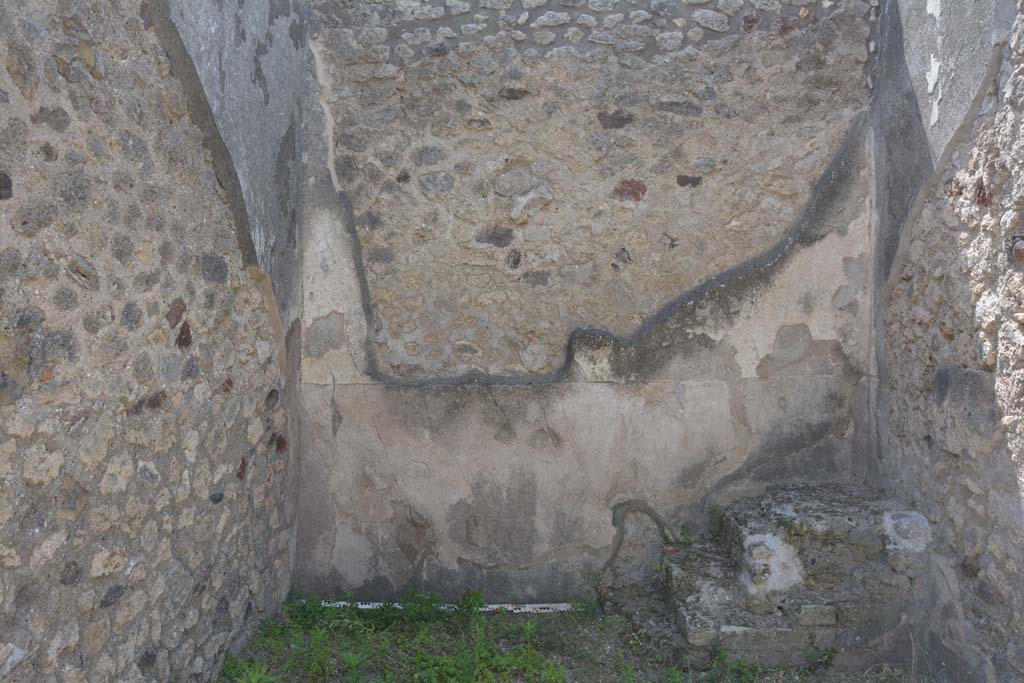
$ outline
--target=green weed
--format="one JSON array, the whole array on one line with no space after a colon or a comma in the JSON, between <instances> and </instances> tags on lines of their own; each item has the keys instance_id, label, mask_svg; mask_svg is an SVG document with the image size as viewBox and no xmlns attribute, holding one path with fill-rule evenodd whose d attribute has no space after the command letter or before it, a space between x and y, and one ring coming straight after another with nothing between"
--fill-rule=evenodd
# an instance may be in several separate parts
<instances>
[{"instance_id":1,"label":"green weed","mask_svg":"<svg viewBox=\"0 0 1024 683\"><path fill-rule=\"evenodd\" d=\"M225 657L221 675L226 678L232 679L237 675L241 673L241 661L229 652Z\"/></svg>"},{"instance_id":2,"label":"green weed","mask_svg":"<svg viewBox=\"0 0 1024 683\"><path fill-rule=\"evenodd\" d=\"M683 672L679 669L674 667L665 673L664 679L666 683L684 683Z\"/></svg>"},{"instance_id":3,"label":"green weed","mask_svg":"<svg viewBox=\"0 0 1024 683\"><path fill-rule=\"evenodd\" d=\"M621 652L615 652L615 667L619 674L622 683L635 683L636 679L636 673L631 665L627 662L625 660Z\"/></svg>"},{"instance_id":4,"label":"green weed","mask_svg":"<svg viewBox=\"0 0 1024 683\"><path fill-rule=\"evenodd\" d=\"M346 671L345 678L346 683L361 683L365 680L365 676L361 670L361 668L367 659L367 655L353 652L345 652L340 655L341 662Z\"/></svg>"},{"instance_id":5,"label":"green weed","mask_svg":"<svg viewBox=\"0 0 1024 683\"><path fill-rule=\"evenodd\" d=\"M830 667L837 653L835 648L829 647L816 649L810 652L805 655L806 668L811 672L816 671Z\"/></svg>"},{"instance_id":6,"label":"green weed","mask_svg":"<svg viewBox=\"0 0 1024 683\"><path fill-rule=\"evenodd\" d=\"M712 662L711 667L707 673L707 680L713 683L756 683L759 677L763 672L759 666L736 659L730 659L723 650L719 650Z\"/></svg>"},{"instance_id":7,"label":"green weed","mask_svg":"<svg viewBox=\"0 0 1024 683\"><path fill-rule=\"evenodd\" d=\"M725 516L723 511L719 506L714 503L709 503L707 509L708 527L711 538L717 540L721 539L725 532Z\"/></svg>"},{"instance_id":8,"label":"green weed","mask_svg":"<svg viewBox=\"0 0 1024 683\"><path fill-rule=\"evenodd\" d=\"M275 676L269 673L269 668L265 665L260 663L248 661L238 661L236 670L231 679L235 683L276 683L279 679Z\"/></svg>"},{"instance_id":9,"label":"green weed","mask_svg":"<svg viewBox=\"0 0 1024 683\"><path fill-rule=\"evenodd\" d=\"M312 676L325 676L333 671L334 665L330 643L331 634L329 630L321 625L310 630L307 646L303 655L302 666L305 672Z\"/></svg>"}]
</instances>

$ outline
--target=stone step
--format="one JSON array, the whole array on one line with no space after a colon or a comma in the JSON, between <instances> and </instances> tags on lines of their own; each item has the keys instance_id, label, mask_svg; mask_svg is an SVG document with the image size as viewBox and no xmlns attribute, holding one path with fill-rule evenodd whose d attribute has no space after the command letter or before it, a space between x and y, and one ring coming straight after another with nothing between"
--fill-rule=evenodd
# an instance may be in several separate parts
<instances>
[{"instance_id":1,"label":"stone step","mask_svg":"<svg viewBox=\"0 0 1024 683\"><path fill-rule=\"evenodd\" d=\"M739 569L732 562L711 560L704 557L695 561L671 562L673 600L676 608L676 623L685 641L686 653L691 665L706 666L719 650L729 657L771 667L803 664L806 653L829 646L832 642L840 608L835 604L824 604L820 596L809 595L802 599L792 598L784 611L747 593L741 582Z\"/></svg>"},{"instance_id":2,"label":"stone step","mask_svg":"<svg viewBox=\"0 0 1024 683\"><path fill-rule=\"evenodd\" d=\"M762 593L785 590L792 586L807 584L819 590L840 590L845 583L865 581L865 574L878 574L882 569L873 565L887 565L900 574L910 576L924 568L931 536L929 524L920 513L903 510L900 504L879 497L868 490L834 485L777 487L758 497L741 500L712 515L712 534L723 552L737 561L755 590ZM889 582L882 581L876 588L884 592Z\"/></svg>"},{"instance_id":3,"label":"stone step","mask_svg":"<svg viewBox=\"0 0 1024 683\"><path fill-rule=\"evenodd\" d=\"M920 515L856 489L828 486L778 488L758 498L740 501L716 513L711 538L664 555L670 599L691 665L706 665L718 650L733 658L770 667L802 665L808 656L833 648L846 667L854 668L871 659L869 644L899 628L914 599L914 581L924 569L930 536L928 522Z\"/></svg>"}]
</instances>

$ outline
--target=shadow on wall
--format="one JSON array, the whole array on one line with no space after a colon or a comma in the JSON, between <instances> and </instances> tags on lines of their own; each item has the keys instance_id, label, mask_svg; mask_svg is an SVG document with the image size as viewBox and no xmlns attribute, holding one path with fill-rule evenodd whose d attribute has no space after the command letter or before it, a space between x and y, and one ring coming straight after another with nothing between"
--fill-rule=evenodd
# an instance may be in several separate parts
<instances>
[{"instance_id":1,"label":"shadow on wall","mask_svg":"<svg viewBox=\"0 0 1024 683\"><path fill-rule=\"evenodd\" d=\"M216 177L235 220L237 241L246 266L259 266L271 280L281 318L286 326L301 313L301 264L298 232L301 214L302 145L301 104L310 80L307 76L306 10L299 2L279 1L228 4L221 2L195 4L181 0L144 0L139 11L146 27L154 30L169 58L173 75L182 83L191 119L203 134L203 145L209 150Z\"/></svg>"},{"instance_id":2,"label":"shadow on wall","mask_svg":"<svg viewBox=\"0 0 1024 683\"><path fill-rule=\"evenodd\" d=\"M876 81L878 85L872 101L872 121L875 155L874 164L876 209L878 225L876 252L876 285L880 290L889 279L903 227L919 194L933 172L931 149L907 61L903 21L898 0L887 0L883 5L879 23Z\"/></svg>"}]
</instances>

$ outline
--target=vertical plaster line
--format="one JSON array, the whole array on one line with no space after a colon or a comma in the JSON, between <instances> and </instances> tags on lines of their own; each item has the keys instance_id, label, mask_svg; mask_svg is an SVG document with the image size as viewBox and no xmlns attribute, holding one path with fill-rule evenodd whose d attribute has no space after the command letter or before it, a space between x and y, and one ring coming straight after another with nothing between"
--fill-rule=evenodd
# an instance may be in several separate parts
<instances>
[{"instance_id":1,"label":"vertical plaster line","mask_svg":"<svg viewBox=\"0 0 1024 683\"><path fill-rule=\"evenodd\" d=\"M549 421L545 405L544 405L543 401L540 401L540 407L547 431L547 435L549 440L556 449L559 447L554 443L554 437L555 433L552 429Z\"/></svg>"},{"instance_id":2,"label":"vertical plaster line","mask_svg":"<svg viewBox=\"0 0 1024 683\"><path fill-rule=\"evenodd\" d=\"M269 316L274 342L275 349L274 358L282 377L287 373L287 362L286 339L277 301L268 275L256 266L248 266L243 269L253 281L262 296L263 302Z\"/></svg>"},{"instance_id":3,"label":"vertical plaster line","mask_svg":"<svg viewBox=\"0 0 1024 683\"><path fill-rule=\"evenodd\" d=\"M737 443L732 452L732 458L727 454L717 465L725 465L725 471L718 478L726 476L742 466L742 459L749 454L752 435L752 431L743 398L743 382L742 370L733 353L731 373L728 369L724 379L728 393L729 413L733 421L733 431L737 438ZM737 459L736 465L732 467L731 458ZM716 466L713 460L712 467Z\"/></svg>"},{"instance_id":4,"label":"vertical plaster line","mask_svg":"<svg viewBox=\"0 0 1024 683\"><path fill-rule=\"evenodd\" d=\"M484 386L488 396L501 417L505 425L509 427L511 431L515 434L515 430L509 417L504 409L498 402L491 385L485 384ZM424 410L426 413L427 407L425 394L421 394L424 401ZM430 417L427 413L428 424L430 424Z\"/></svg>"},{"instance_id":5,"label":"vertical plaster line","mask_svg":"<svg viewBox=\"0 0 1024 683\"><path fill-rule=\"evenodd\" d=\"M313 58L315 74L319 90L318 99L324 119L324 133L326 140L327 168L336 192L342 192L335 167L334 146L334 120L329 105L329 101L333 93L333 89L330 77L323 63L322 48L314 37L312 37L307 41Z\"/></svg>"},{"instance_id":6,"label":"vertical plaster line","mask_svg":"<svg viewBox=\"0 0 1024 683\"><path fill-rule=\"evenodd\" d=\"M491 385L484 385L488 396L501 416L503 418L507 420L507 416L494 395Z\"/></svg>"},{"instance_id":7,"label":"vertical plaster line","mask_svg":"<svg viewBox=\"0 0 1024 683\"><path fill-rule=\"evenodd\" d=\"M879 349L878 342L880 335L884 340L884 331L879 329L883 322L880 313L882 306L881 294L876 286L879 266L878 259L870 257L866 259L868 265L867 286L869 311L867 336L868 352L868 373L867 380L869 384L867 395L868 410L867 423L867 446L870 452L868 456L877 459L881 451L881 437L882 429L878 417L879 403L878 399L879 383ZM869 224L868 235L871 245L878 245L881 228L876 183L869 182L866 200ZM872 178L877 176L877 163L876 146L866 141L867 167Z\"/></svg>"},{"instance_id":8,"label":"vertical plaster line","mask_svg":"<svg viewBox=\"0 0 1024 683\"><path fill-rule=\"evenodd\" d=\"M350 242L349 261L355 275L365 327L365 347L364 368L354 366L361 376L368 376L372 379L377 379L379 374L376 354L373 344L374 319L368 280L364 269L360 241L354 225L354 216L351 202L342 188L336 173L334 149L335 145L333 133L335 124L329 103L333 93L333 85L321 54L322 46L311 36L307 41L314 64L315 79L318 87L318 99L322 112L324 123L324 135L326 139L326 163L335 195L340 201L342 210L348 223L347 230Z\"/></svg>"},{"instance_id":9,"label":"vertical plaster line","mask_svg":"<svg viewBox=\"0 0 1024 683\"><path fill-rule=\"evenodd\" d=\"M330 405L332 413L331 415L332 425L332 438L336 438L338 427L340 427L340 422L337 427L335 425L336 415L341 415L340 411L338 408L336 396L336 380L332 367L331 370L331 398Z\"/></svg>"},{"instance_id":10,"label":"vertical plaster line","mask_svg":"<svg viewBox=\"0 0 1024 683\"><path fill-rule=\"evenodd\" d=\"M426 392L419 392L419 396L423 406L423 414L426 419L429 432L432 434L434 432L435 428L427 401Z\"/></svg>"}]
</instances>

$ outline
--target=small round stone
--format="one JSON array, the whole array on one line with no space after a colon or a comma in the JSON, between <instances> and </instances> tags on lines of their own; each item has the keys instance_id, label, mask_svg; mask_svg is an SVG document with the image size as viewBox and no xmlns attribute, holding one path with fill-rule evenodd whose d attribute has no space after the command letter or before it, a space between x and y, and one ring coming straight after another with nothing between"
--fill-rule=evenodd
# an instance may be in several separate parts
<instances>
[{"instance_id":1,"label":"small round stone","mask_svg":"<svg viewBox=\"0 0 1024 683\"><path fill-rule=\"evenodd\" d=\"M1012 257L1014 262L1018 264L1024 263L1024 239L1019 239L1014 242L1012 248Z\"/></svg>"}]
</instances>

